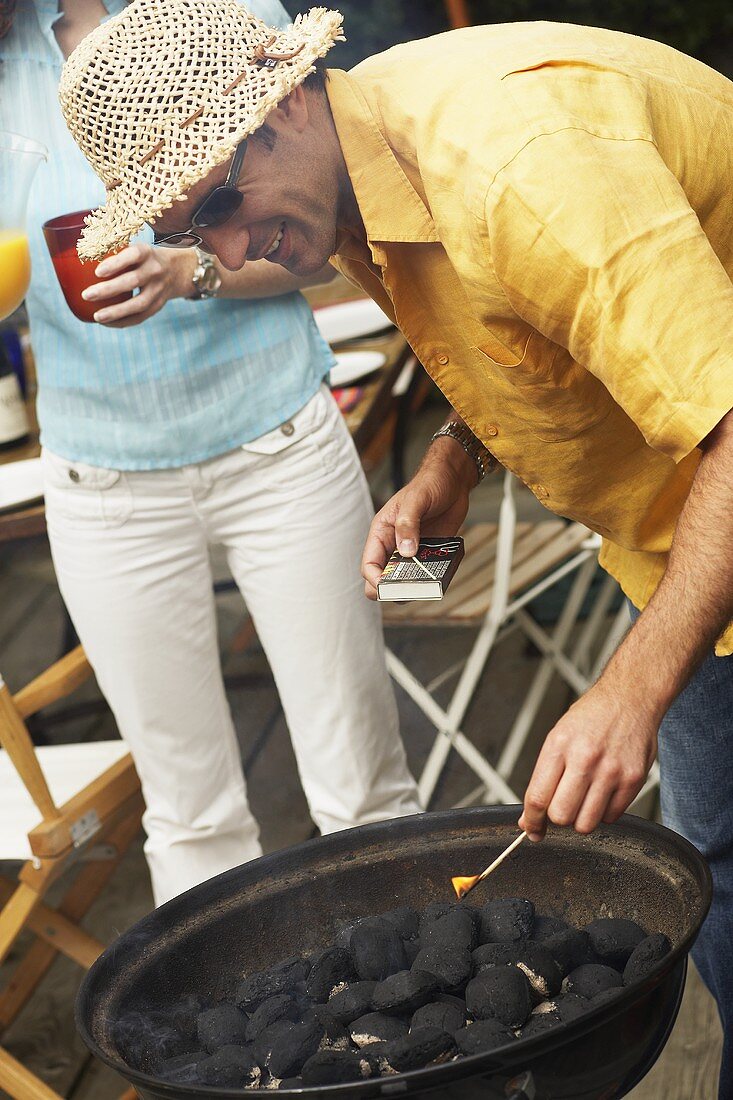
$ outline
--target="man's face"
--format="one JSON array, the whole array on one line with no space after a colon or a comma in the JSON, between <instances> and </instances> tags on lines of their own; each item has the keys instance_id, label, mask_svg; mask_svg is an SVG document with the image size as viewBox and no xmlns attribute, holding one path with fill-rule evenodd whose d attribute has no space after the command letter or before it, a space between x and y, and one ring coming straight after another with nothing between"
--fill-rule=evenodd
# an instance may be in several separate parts
<instances>
[{"instance_id":1,"label":"man's face","mask_svg":"<svg viewBox=\"0 0 733 1100\"><path fill-rule=\"evenodd\" d=\"M335 176L329 172L327 159L314 153L315 133L309 119L306 95L298 87L266 120L274 134L273 148L256 135L249 139L237 186L244 197L241 205L231 218L219 227L193 230L203 239L203 249L217 256L225 269L238 270L247 261L263 259L280 264L297 277L310 275L325 265L335 249L338 194ZM178 202L154 221L155 234L162 236L189 230L193 213L213 188L224 184L231 162L227 161L210 172L189 191L184 201Z\"/></svg>"}]
</instances>

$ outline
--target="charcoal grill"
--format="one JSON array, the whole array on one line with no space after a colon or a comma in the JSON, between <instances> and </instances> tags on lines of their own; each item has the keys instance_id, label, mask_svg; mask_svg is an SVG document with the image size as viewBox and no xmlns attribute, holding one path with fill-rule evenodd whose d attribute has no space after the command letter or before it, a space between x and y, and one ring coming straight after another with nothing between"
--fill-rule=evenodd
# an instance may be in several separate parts
<instances>
[{"instance_id":1,"label":"charcoal grill","mask_svg":"<svg viewBox=\"0 0 733 1100\"><path fill-rule=\"evenodd\" d=\"M481 807L400 818L333 834L255 860L204 883L143 918L103 953L84 979L76 1005L77 1026L90 1051L134 1085L143 1100L232 1100L244 1090L171 1084L128 1066L113 1040L114 1022L130 1010L195 992L220 998L230 994L241 977L293 955L318 950L332 942L334 920L374 914L403 904L422 909L428 902L451 898L450 874L488 862L515 836L519 807ZM492 896L528 896L543 915L555 915L578 927L599 916L624 916L671 938L672 951L649 978L575 1020L529 1039L488 1052L397 1076L307 1090L281 1090L277 1095L330 1100L425 1096L433 1100L607 1100L624 1096L646 1073L660 1053L676 1018L685 982L687 956L711 901L711 878L704 860L688 842L661 826L628 816L583 838L568 829L551 828L542 845L525 845L471 896L478 905Z\"/></svg>"}]
</instances>

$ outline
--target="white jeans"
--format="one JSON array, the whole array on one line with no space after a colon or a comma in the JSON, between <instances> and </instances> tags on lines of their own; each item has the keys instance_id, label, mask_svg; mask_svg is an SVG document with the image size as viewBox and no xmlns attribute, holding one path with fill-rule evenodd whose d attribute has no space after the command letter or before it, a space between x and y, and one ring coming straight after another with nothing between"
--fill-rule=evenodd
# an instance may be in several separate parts
<instances>
[{"instance_id":1,"label":"white jeans","mask_svg":"<svg viewBox=\"0 0 733 1100\"><path fill-rule=\"evenodd\" d=\"M342 417L325 386L292 420L240 449L203 463L166 471L126 472L92 467L43 452L48 530L59 585L74 625L136 763L146 802L146 849L156 905L208 878L260 854L258 828L248 806L237 741L222 683L208 544L221 543L273 670L312 817L322 832L420 811L416 786L407 769L393 693L386 669L378 608L364 598L358 563L372 512L363 472Z\"/></svg>"}]
</instances>

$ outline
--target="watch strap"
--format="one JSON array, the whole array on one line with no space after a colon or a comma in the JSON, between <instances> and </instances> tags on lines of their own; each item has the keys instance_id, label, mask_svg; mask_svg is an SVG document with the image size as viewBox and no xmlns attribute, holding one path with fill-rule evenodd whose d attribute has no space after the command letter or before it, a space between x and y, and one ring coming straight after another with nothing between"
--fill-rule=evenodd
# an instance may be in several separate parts
<instances>
[{"instance_id":1,"label":"watch strap","mask_svg":"<svg viewBox=\"0 0 733 1100\"><path fill-rule=\"evenodd\" d=\"M196 246L195 251L197 262L192 278L194 293L188 297L188 301L199 301L215 298L221 286L221 277L211 256Z\"/></svg>"},{"instance_id":2,"label":"watch strap","mask_svg":"<svg viewBox=\"0 0 733 1100\"><path fill-rule=\"evenodd\" d=\"M478 482L481 482L488 472L498 466L498 461L465 423L449 419L431 438L430 443L442 436L449 436L459 443L474 462L476 466L478 477Z\"/></svg>"}]
</instances>

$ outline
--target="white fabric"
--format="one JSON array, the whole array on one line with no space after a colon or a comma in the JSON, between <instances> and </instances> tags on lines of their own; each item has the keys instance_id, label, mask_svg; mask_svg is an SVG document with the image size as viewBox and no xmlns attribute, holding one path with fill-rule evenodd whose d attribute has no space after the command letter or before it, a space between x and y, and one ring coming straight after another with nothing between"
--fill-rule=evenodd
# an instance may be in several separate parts
<instances>
[{"instance_id":1,"label":"white fabric","mask_svg":"<svg viewBox=\"0 0 733 1100\"><path fill-rule=\"evenodd\" d=\"M257 825L248 809L238 747L220 674L208 544L221 543L273 669L313 819L323 832L418 811L418 798L399 737L396 705L386 669L378 608L364 599L358 562L372 512L366 482L344 421L325 386L290 422L225 456L175 470L125 473L86 466L43 453L49 535L60 588L83 645L135 760L146 800L146 850L157 904L213 875L260 854Z\"/></svg>"},{"instance_id":2,"label":"white fabric","mask_svg":"<svg viewBox=\"0 0 733 1100\"><path fill-rule=\"evenodd\" d=\"M120 741L41 747L35 751L56 806L61 806L129 752L127 746ZM27 834L41 822L42 817L5 751L0 750L0 790L2 794L0 801L0 859L27 861L33 857Z\"/></svg>"}]
</instances>

